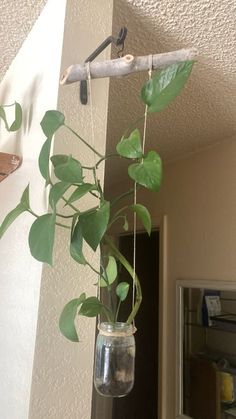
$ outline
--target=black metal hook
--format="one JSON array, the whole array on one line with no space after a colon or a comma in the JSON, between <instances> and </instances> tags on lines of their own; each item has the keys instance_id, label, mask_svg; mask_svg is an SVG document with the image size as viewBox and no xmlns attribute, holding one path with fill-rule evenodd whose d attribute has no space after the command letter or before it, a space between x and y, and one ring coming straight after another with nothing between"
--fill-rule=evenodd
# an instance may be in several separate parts
<instances>
[{"instance_id":1,"label":"black metal hook","mask_svg":"<svg viewBox=\"0 0 236 419\"><path fill-rule=\"evenodd\" d=\"M110 36L103 41L96 49L95 51L94 51L86 58L85 63L91 62L92 61L108 46L112 43L116 46L121 46L121 48L117 53L119 57L122 55L119 55L123 52L124 48L124 44L127 34L128 31L126 27L122 27L119 33L117 38ZM80 100L83 105L86 105L88 100L87 87L87 80L82 80L80 83Z\"/></svg>"}]
</instances>

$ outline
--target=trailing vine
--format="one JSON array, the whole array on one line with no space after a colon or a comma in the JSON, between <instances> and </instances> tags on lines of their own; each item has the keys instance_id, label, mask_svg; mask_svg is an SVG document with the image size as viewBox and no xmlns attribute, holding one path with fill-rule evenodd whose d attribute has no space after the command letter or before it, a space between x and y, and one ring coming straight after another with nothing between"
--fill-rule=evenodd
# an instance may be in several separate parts
<instances>
[{"instance_id":1,"label":"trailing vine","mask_svg":"<svg viewBox=\"0 0 236 419\"><path fill-rule=\"evenodd\" d=\"M64 336L72 341L77 342L79 338L74 323L76 315L91 317L102 315L110 322L116 322L119 318L119 309L129 293L129 284L119 280L118 275L117 263L122 264L134 280L136 291L134 304L126 321L129 325L136 316L142 300L142 294L140 281L132 266L121 253L114 243L109 235L110 228L122 219L124 230L128 229L128 212L133 212L138 217L146 231L150 236L152 226L150 213L146 207L139 202L132 205L122 205L123 199L134 192L133 188L118 196L111 203L107 200L100 182L97 176L97 170L101 163L116 156L129 160L128 175L140 188L145 188L153 192L159 192L162 176L162 163L159 154L153 150L143 153L141 135L137 128L127 130L116 146L116 151L111 155L102 155L85 139L66 123L64 115L56 110L48 110L42 120L41 126L46 139L42 147L39 157L39 169L49 190L48 199L49 212L42 215L36 214L30 206L29 191L29 184L25 189L19 203L5 218L0 227L0 238L20 214L26 211L30 213L34 219L29 232L29 245L32 256L39 261L53 265L53 250L56 227L67 229L70 236L69 252L72 258L79 264L90 267L98 278L97 286L103 288L108 294L109 306L94 296L86 296L85 292L78 297L67 303L62 312L59 322L60 329ZM141 99L148 108L148 114L161 111L171 103L182 90L191 72L193 61L187 61L171 65L156 73L153 78L147 81L141 89ZM76 139L88 147L95 155L97 160L93 166L84 166L71 155L61 154L51 155L52 137L62 126L71 132ZM108 254L106 258L102 256L99 270L94 268L84 253L84 241L95 251L105 243ZM8 125L4 109L0 106L0 116L8 130L18 129L21 116L20 105L16 104L16 119L12 127ZM91 193L96 199L96 205L84 211L79 208L80 199ZM70 210L69 214L58 211L58 203L63 202ZM86 182L86 171L92 172L93 182ZM56 182L52 181L50 174L50 162L53 170ZM114 293L115 289L116 301L114 301Z\"/></svg>"}]
</instances>

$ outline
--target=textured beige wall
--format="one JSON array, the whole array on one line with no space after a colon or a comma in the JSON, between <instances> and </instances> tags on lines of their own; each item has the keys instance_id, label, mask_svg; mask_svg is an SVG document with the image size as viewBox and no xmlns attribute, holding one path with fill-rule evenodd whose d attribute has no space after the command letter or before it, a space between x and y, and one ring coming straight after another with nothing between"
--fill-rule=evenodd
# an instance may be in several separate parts
<instances>
[{"instance_id":1,"label":"textured beige wall","mask_svg":"<svg viewBox=\"0 0 236 419\"><path fill-rule=\"evenodd\" d=\"M0 5L0 55L1 59L0 74L0 79L1 81L14 58L18 52L26 37L32 28L36 19L40 14L47 0L1 0Z\"/></svg>"},{"instance_id":2,"label":"textured beige wall","mask_svg":"<svg viewBox=\"0 0 236 419\"><path fill-rule=\"evenodd\" d=\"M49 0L42 14L36 23L10 67L0 86L0 103L12 103L16 100L22 104L24 115L22 128L19 132L10 134L1 126L0 149L9 152L18 153L23 156L23 164L16 172L0 183L0 224L8 212L18 204L23 191L30 181L30 195L32 208L37 213L42 213L47 210L44 198L44 183L40 175L37 162L38 154L44 140L40 122L45 111L56 106L58 94L58 85L63 37L65 1L61 1L59 7L56 0ZM27 419L28 415L32 372L38 310L42 265L31 257L27 242L29 228L32 218L29 214L22 214L8 231L0 242L0 293L1 297L0 312L0 419ZM57 6L57 14L53 13ZM50 25L53 18L53 27Z\"/></svg>"},{"instance_id":3,"label":"textured beige wall","mask_svg":"<svg viewBox=\"0 0 236 419\"><path fill-rule=\"evenodd\" d=\"M167 214L168 220L168 294L167 343L166 347L167 357L166 417L161 419L175 419L175 358L176 354L174 350L176 343L175 285L176 279L182 278L195 279L207 279L236 281L236 260L235 256L236 242L236 174L235 170L236 164L236 140L212 147L189 158L164 166L164 178L161 191L158 195L143 193L143 197L139 196L151 211L154 224L158 224L161 214Z\"/></svg>"},{"instance_id":4,"label":"textured beige wall","mask_svg":"<svg viewBox=\"0 0 236 419\"><path fill-rule=\"evenodd\" d=\"M70 299L78 297L82 291L86 290L88 295L93 295L96 291L94 284L97 278L89 269L81 267L70 259L67 246L69 238L65 232L60 230L57 234L54 255L54 268L45 267L42 281L38 325L31 398L31 407L29 419L89 419L91 414L92 379L93 371L93 351L95 331L95 324L93 319L81 319L79 326L81 342L77 344L67 341L60 333L58 327L58 319L63 307ZM62 63L62 71L70 64L83 61L111 32L112 14L112 2L108 0L89 1L81 0L69 0L66 17L64 43ZM90 105L82 106L79 100L79 84L60 88L58 109L65 113L67 122L91 143ZM108 94L109 81L105 78L92 82L94 123L95 129L95 141L96 147L102 154L105 150ZM64 130L55 138L55 153L71 153L88 166L94 163L94 155ZM91 255L94 265L98 263L99 255L87 251L87 256ZM108 49L98 59L109 58L110 50ZM84 209L93 202L88 199L83 201ZM103 168L101 168L101 178L103 178Z\"/></svg>"},{"instance_id":5,"label":"textured beige wall","mask_svg":"<svg viewBox=\"0 0 236 419\"><path fill-rule=\"evenodd\" d=\"M175 310L175 281L179 278L197 279L236 280L236 260L235 256L236 240L236 197L235 193L236 183L236 142L232 141L209 149L190 158L176 163L165 168L162 192L157 199L148 200L153 214L166 213L168 218L168 343L166 348L168 361L167 378L167 419L174 418L175 380L175 336L176 321Z\"/></svg>"}]
</instances>

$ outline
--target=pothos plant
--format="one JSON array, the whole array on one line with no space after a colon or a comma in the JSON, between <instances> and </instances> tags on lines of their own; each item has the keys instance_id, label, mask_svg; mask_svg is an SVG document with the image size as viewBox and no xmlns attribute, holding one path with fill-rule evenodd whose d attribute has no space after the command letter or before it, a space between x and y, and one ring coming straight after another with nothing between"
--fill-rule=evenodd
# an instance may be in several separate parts
<instances>
[{"instance_id":1,"label":"pothos plant","mask_svg":"<svg viewBox=\"0 0 236 419\"><path fill-rule=\"evenodd\" d=\"M117 279L117 263L123 265L133 279L136 290L135 297L135 302L127 319L127 324L131 323L138 311L142 298L140 281L132 266L121 253L114 243L109 235L109 228L119 220L123 218L123 229L128 230L127 212L135 212L149 235L151 231L151 219L148 209L140 203L132 205L122 205L123 197L133 192L133 190L116 197L111 203L107 199L97 175L97 170L102 162L110 157L102 155L77 133L66 124L64 115L55 109L46 112L41 122L41 126L46 138L39 156L39 168L49 190L48 199L49 212L42 215L35 214L30 205L29 194L29 184L25 189L18 205L4 219L0 228L0 238L20 214L27 211L35 218L29 232L28 242L32 256L39 261L52 265L55 230L57 227L67 229L70 238L69 243L69 251L71 256L78 264L87 265L98 275L97 285L104 289L108 296L105 300L111 303L106 304L94 296L87 296L85 292L78 297L67 303L62 312L59 322L60 330L65 337L74 342L80 341L75 325L75 316L95 317L102 314L111 323L118 321L120 304L124 302L129 292L129 284ZM138 129L133 129L121 138L116 147L116 155L130 161L128 169L128 175L139 187L143 187L153 192L158 192L160 187L162 175L162 166L161 159L158 153L152 150L143 155L141 135ZM191 72L193 61L186 61L170 65L155 74L141 89L141 99L147 107L148 114L161 111L173 101L183 88ZM63 154L51 155L51 145L53 136L62 126L70 131L91 150L95 153L97 160L93 167L84 167L74 156ZM100 270L94 268L84 254L84 241L95 251L104 244L109 253L104 257L102 249L101 254ZM83 211L79 207L80 199L91 193L96 199L96 205ZM62 201L70 209L70 213L60 213L57 208ZM53 183L50 174L50 161L51 161L55 177L57 181ZM91 171L94 179L91 183L86 181L86 174ZM116 301L112 300L116 293ZM6 119L1 115L7 125Z\"/></svg>"}]
</instances>

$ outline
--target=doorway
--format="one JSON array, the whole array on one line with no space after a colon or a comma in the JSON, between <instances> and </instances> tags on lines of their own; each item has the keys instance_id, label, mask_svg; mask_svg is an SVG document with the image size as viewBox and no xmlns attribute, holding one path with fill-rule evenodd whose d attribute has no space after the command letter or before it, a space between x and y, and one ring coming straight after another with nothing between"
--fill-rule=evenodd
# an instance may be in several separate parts
<instances>
[{"instance_id":1,"label":"doorway","mask_svg":"<svg viewBox=\"0 0 236 419\"><path fill-rule=\"evenodd\" d=\"M142 232L137 234L136 245L136 271L141 283L143 298L141 306L135 320L137 331L135 335L136 347L135 380L134 387L129 395L125 397L111 399L100 396L93 390L93 419L141 419L145 418L152 419L157 419L158 415L158 359L159 293L159 231L154 230L150 236ZM132 265L133 263L133 235L127 234L119 237L119 249ZM132 293L130 292L129 301L121 306L120 315L120 321L125 321L128 316L132 302ZM127 281L132 285L132 279L125 269L121 266L120 275L123 281Z\"/></svg>"}]
</instances>

